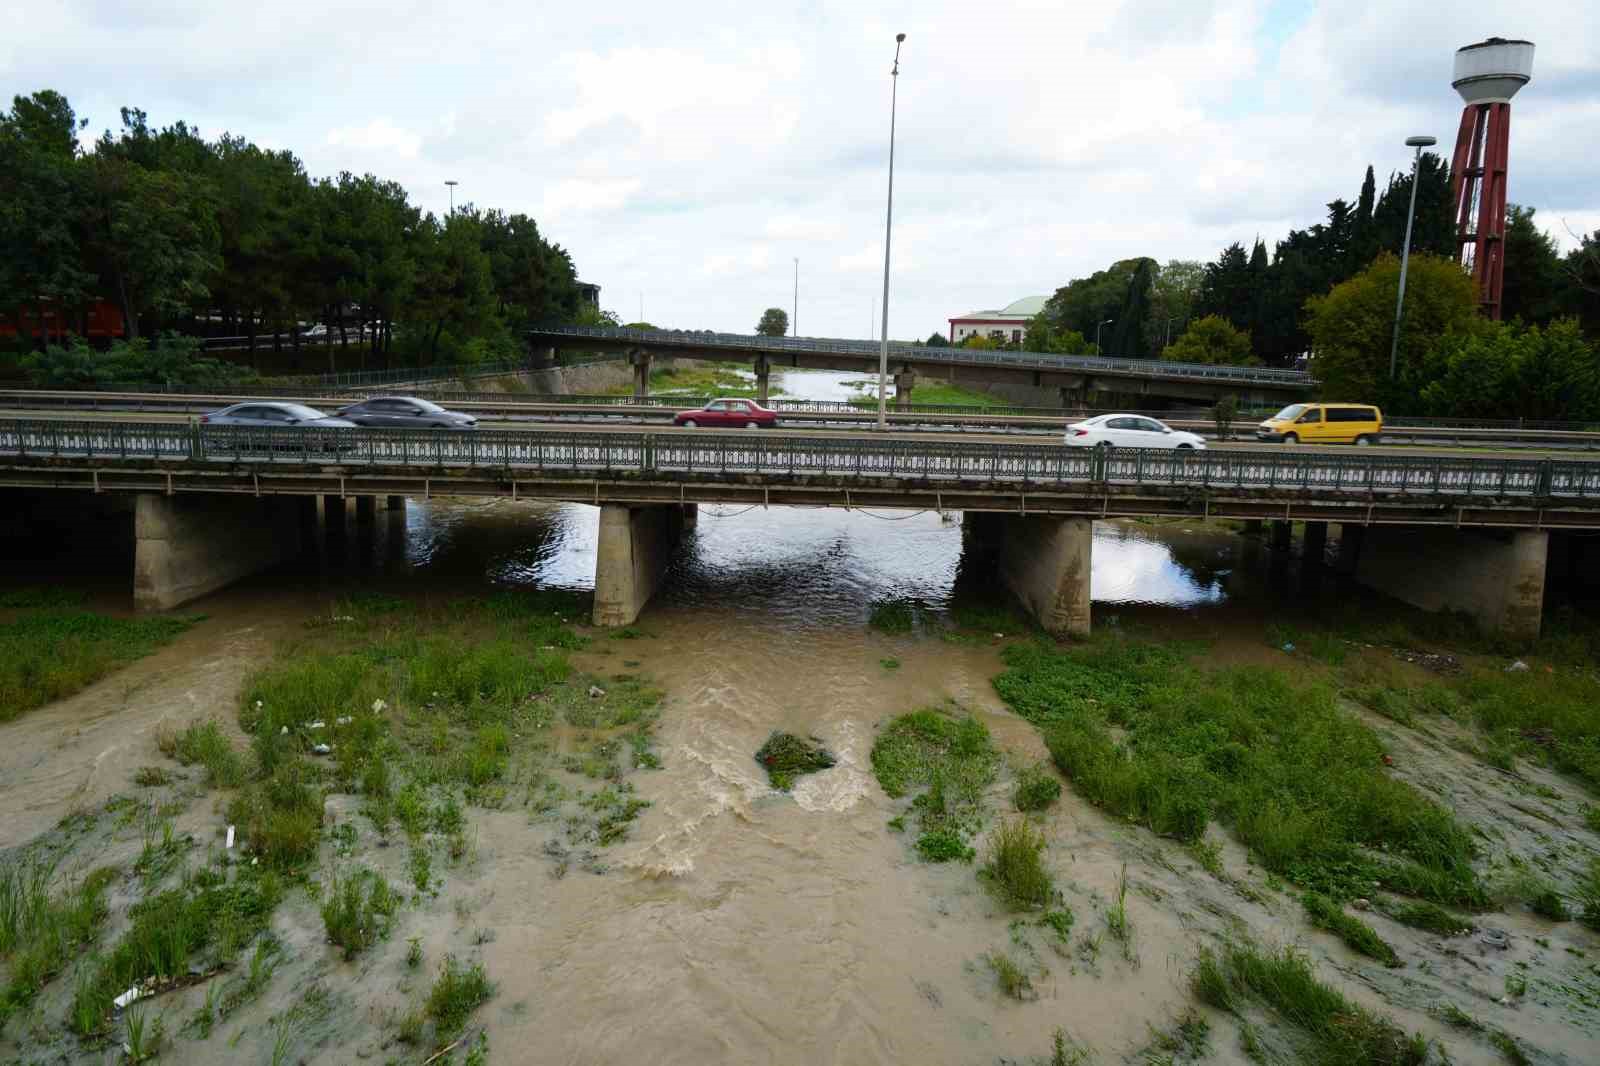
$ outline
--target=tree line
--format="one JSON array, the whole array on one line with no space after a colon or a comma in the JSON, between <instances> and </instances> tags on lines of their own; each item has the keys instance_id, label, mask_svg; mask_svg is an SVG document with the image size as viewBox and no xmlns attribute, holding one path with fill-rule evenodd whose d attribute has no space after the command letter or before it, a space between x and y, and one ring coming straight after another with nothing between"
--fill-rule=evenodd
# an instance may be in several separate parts
<instances>
[{"instance_id":1,"label":"tree line","mask_svg":"<svg viewBox=\"0 0 1600 1066\"><path fill-rule=\"evenodd\" d=\"M260 334L299 347L303 322L324 322L329 359L354 336L369 338L372 352L411 359L467 361L518 354L517 329L533 322L571 319L586 312L570 254L544 237L530 216L466 205L441 218L412 204L400 184L370 174L312 178L292 151L265 149L230 133L209 142L183 121L155 130L140 109L122 108L120 132L106 132L85 151L78 138L87 125L60 93L47 90L16 98L0 120L0 313L42 344L46 320L83 336L93 307L105 300L114 306L127 342L172 329L256 338Z\"/></svg>"}]
</instances>

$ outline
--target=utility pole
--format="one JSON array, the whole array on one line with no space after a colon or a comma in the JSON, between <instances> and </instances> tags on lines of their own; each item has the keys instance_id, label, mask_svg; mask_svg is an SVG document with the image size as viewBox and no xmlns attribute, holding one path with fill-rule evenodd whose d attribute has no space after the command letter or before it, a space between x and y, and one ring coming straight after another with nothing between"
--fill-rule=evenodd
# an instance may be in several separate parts
<instances>
[{"instance_id":1,"label":"utility pole","mask_svg":"<svg viewBox=\"0 0 1600 1066\"><path fill-rule=\"evenodd\" d=\"M794 279L793 312L791 318L790 336L798 337L798 257L794 257Z\"/></svg>"},{"instance_id":2,"label":"utility pole","mask_svg":"<svg viewBox=\"0 0 1600 1066\"><path fill-rule=\"evenodd\" d=\"M1433 136L1421 135L1408 138L1405 143L1415 148L1410 203L1408 211L1406 232L1402 252L1402 262L1398 288L1397 301L1392 337L1389 375L1392 381L1396 374L1398 342L1400 330L1415 207L1420 174L1420 156L1422 149L1437 143Z\"/></svg>"},{"instance_id":3,"label":"utility pole","mask_svg":"<svg viewBox=\"0 0 1600 1066\"><path fill-rule=\"evenodd\" d=\"M877 426L880 431L886 430L886 390L888 343L887 336L889 293L890 241L892 230L892 207L895 121L897 100L898 63L901 45L907 36L900 32L896 37L896 53L892 70L891 121L887 207L886 212L885 256L878 392L878 411Z\"/></svg>"}]
</instances>

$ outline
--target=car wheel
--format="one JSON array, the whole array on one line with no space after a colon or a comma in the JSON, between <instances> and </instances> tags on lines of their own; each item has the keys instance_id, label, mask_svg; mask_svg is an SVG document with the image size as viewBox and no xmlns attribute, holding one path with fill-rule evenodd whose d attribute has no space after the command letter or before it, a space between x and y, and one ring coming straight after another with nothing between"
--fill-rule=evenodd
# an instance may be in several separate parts
<instances>
[{"instance_id":1,"label":"car wheel","mask_svg":"<svg viewBox=\"0 0 1600 1066\"><path fill-rule=\"evenodd\" d=\"M1293 433L1289 433L1284 435L1282 443L1286 445L1295 445L1299 443L1299 439L1297 435Z\"/></svg>"},{"instance_id":2,"label":"car wheel","mask_svg":"<svg viewBox=\"0 0 1600 1066\"><path fill-rule=\"evenodd\" d=\"M1104 452L1108 452L1112 450L1113 444L1109 441L1099 441L1094 447Z\"/></svg>"},{"instance_id":3,"label":"car wheel","mask_svg":"<svg viewBox=\"0 0 1600 1066\"><path fill-rule=\"evenodd\" d=\"M1177 450L1194 450L1194 445L1186 443L1181 443L1176 446Z\"/></svg>"},{"instance_id":4,"label":"car wheel","mask_svg":"<svg viewBox=\"0 0 1600 1066\"><path fill-rule=\"evenodd\" d=\"M1359 447L1364 447L1369 446L1373 443L1371 437L1364 435L1356 437L1353 443Z\"/></svg>"},{"instance_id":5,"label":"car wheel","mask_svg":"<svg viewBox=\"0 0 1600 1066\"><path fill-rule=\"evenodd\" d=\"M694 419L688 419L681 424L686 428L696 428L698 424Z\"/></svg>"},{"instance_id":6,"label":"car wheel","mask_svg":"<svg viewBox=\"0 0 1600 1066\"><path fill-rule=\"evenodd\" d=\"M744 424L746 429L760 429L760 423L753 421L748 421Z\"/></svg>"},{"instance_id":7,"label":"car wheel","mask_svg":"<svg viewBox=\"0 0 1600 1066\"><path fill-rule=\"evenodd\" d=\"M433 423L431 428L442 429L449 428L443 423Z\"/></svg>"}]
</instances>

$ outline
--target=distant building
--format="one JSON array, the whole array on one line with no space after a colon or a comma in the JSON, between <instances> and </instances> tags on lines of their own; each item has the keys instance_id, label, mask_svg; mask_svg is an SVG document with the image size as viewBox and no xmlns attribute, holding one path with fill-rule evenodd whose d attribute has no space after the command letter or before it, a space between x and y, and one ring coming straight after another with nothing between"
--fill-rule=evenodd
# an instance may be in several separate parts
<instances>
[{"instance_id":1,"label":"distant building","mask_svg":"<svg viewBox=\"0 0 1600 1066\"><path fill-rule=\"evenodd\" d=\"M998 310L980 310L949 320L951 343L959 343L969 336L982 335L999 342L1021 342L1029 320L1042 311L1048 297L1042 295L1022 298Z\"/></svg>"},{"instance_id":2,"label":"distant building","mask_svg":"<svg viewBox=\"0 0 1600 1066\"><path fill-rule=\"evenodd\" d=\"M587 305L597 308L599 307L600 285L577 281L577 287L579 291L580 300Z\"/></svg>"}]
</instances>

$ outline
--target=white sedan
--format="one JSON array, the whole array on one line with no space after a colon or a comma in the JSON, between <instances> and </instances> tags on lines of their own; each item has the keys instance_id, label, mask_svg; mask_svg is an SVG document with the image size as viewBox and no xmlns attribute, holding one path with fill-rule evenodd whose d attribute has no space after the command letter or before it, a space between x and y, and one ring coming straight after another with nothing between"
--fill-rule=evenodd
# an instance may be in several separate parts
<instances>
[{"instance_id":1,"label":"white sedan","mask_svg":"<svg viewBox=\"0 0 1600 1066\"><path fill-rule=\"evenodd\" d=\"M1140 415L1126 414L1106 414L1068 425L1064 439L1067 446L1076 447L1116 447L1158 449L1183 449L1204 450L1206 446L1204 439L1193 433L1174 430L1155 419Z\"/></svg>"}]
</instances>

